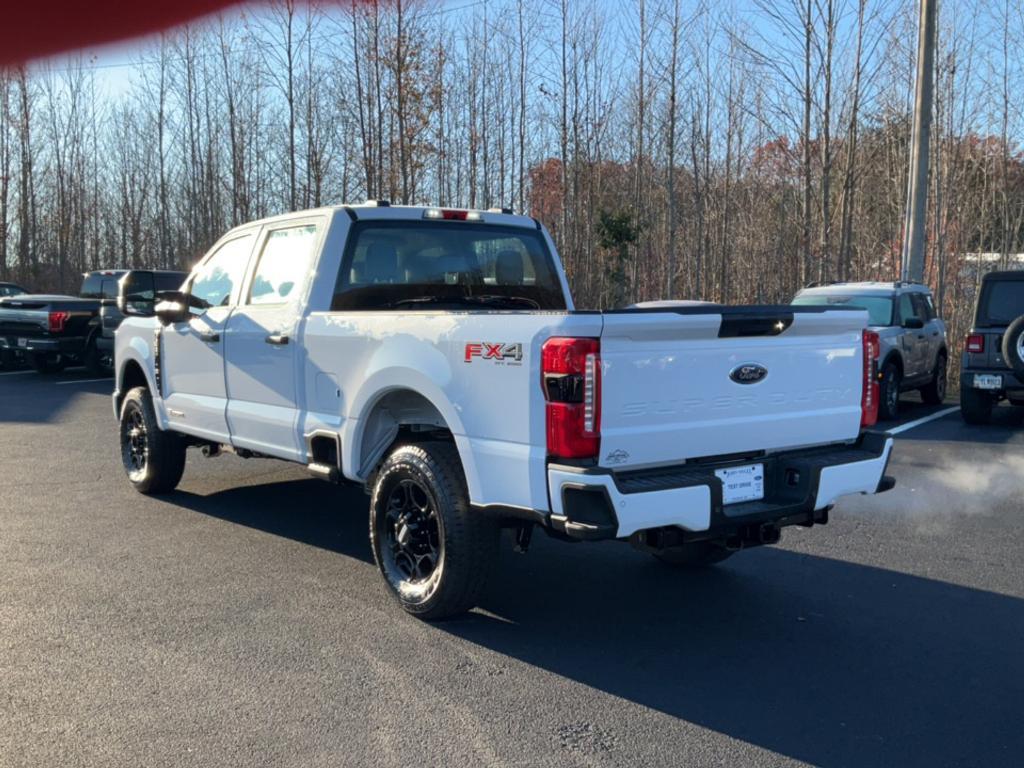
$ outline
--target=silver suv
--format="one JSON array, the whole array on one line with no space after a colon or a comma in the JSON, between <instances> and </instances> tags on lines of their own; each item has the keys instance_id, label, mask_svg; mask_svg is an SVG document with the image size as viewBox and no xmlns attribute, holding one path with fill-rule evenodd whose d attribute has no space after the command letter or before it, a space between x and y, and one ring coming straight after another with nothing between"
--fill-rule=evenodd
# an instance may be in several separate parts
<instances>
[{"instance_id":1,"label":"silver suv","mask_svg":"<svg viewBox=\"0 0 1024 768\"><path fill-rule=\"evenodd\" d=\"M881 388L879 419L897 418L900 392L918 389L925 403L938 404L943 402L946 394L948 351L945 323L937 316L929 287L921 284L902 282L850 282L809 286L798 293L791 303L798 305L816 305L861 307L869 312L869 326L879 334L881 343L879 375Z\"/></svg>"}]
</instances>

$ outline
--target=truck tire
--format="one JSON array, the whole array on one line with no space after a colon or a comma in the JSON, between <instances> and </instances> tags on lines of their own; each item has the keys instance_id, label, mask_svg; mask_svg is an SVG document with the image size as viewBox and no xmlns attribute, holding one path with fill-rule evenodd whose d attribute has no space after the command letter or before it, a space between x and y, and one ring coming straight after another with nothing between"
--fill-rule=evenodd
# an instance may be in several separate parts
<instances>
[{"instance_id":1,"label":"truck tire","mask_svg":"<svg viewBox=\"0 0 1024 768\"><path fill-rule=\"evenodd\" d=\"M994 403L993 397L985 392L966 386L961 388L960 398L962 419L968 424L977 425L989 423Z\"/></svg>"},{"instance_id":2,"label":"truck tire","mask_svg":"<svg viewBox=\"0 0 1024 768\"><path fill-rule=\"evenodd\" d=\"M947 387L947 358L945 353L940 353L937 359L936 366L932 378L929 383L919 390L923 401L927 404L935 405L942 404L945 399Z\"/></svg>"},{"instance_id":3,"label":"truck tire","mask_svg":"<svg viewBox=\"0 0 1024 768\"><path fill-rule=\"evenodd\" d=\"M90 374L98 378L103 377L112 377L114 372L112 356L105 355L97 347L95 339L92 339L87 346L84 355L84 364Z\"/></svg>"},{"instance_id":4,"label":"truck tire","mask_svg":"<svg viewBox=\"0 0 1024 768\"><path fill-rule=\"evenodd\" d=\"M424 620L442 619L466 612L478 603L496 559L500 530L491 518L471 508L465 478L455 446L444 442L400 445L385 459L374 479L370 509L370 537L375 561L392 594L406 612Z\"/></svg>"},{"instance_id":5,"label":"truck tire","mask_svg":"<svg viewBox=\"0 0 1024 768\"><path fill-rule=\"evenodd\" d=\"M734 554L736 550L729 550L708 542L696 542L680 546L665 548L651 553L661 562L679 568L697 568L704 567L724 561Z\"/></svg>"},{"instance_id":6,"label":"truck tire","mask_svg":"<svg viewBox=\"0 0 1024 768\"><path fill-rule=\"evenodd\" d=\"M179 435L160 429L155 414L150 393L145 387L135 387L127 393L122 404L119 430L122 462L129 480L137 491L147 495L171 492L177 485L183 474L186 457L186 444Z\"/></svg>"},{"instance_id":7,"label":"truck tire","mask_svg":"<svg viewBox=\"0 0 1024 768\"><path fill-rule=\"evenodd\" d=\"M61 353L37 353L29 355L29 362L35 371L42 374L52 374L61 372L66 366L67 360Z\"/></svg>"},{"instance_id":8,"label":"truck tire","mask_svg":"<svg viewBox=\"0 0 1024 768\"><path fill-rule=\"evenodd\" d=\"M883 368L880 390L878 420L894 420L898 417L900 388L902 379L899 366L894 361L888 361Z\"/></svg>"},{"instance_id":9,"label":"truck tire","mask_svg":"<svg viewBox=\"0 0 1024 768\"><path fill-rule=\"evenodd\" d=\"M1024 377L1024 314L1011 323L1003 337L1001 350L1003 358L1013 371L1020 377Z\"/></svg>"}]
</instances>

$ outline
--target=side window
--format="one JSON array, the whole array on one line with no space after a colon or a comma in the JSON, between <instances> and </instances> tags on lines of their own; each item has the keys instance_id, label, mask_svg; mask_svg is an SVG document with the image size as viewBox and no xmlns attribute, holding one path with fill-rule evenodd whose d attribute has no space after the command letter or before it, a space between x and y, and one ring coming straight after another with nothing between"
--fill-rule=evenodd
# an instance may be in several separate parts
<instances>
[{"instance_id":1,"label":"side window","mask_svg":"<svg viewBox=\"0 0 1024 768\"><path fill-rule=\"evenodd\" d=\"M899 321L901 325L915 316L913 303L910 294L906 293L900 296L899 307Z\"/></svg>"},{"instance_id":2,"label":"side window","mask_svg":"<svg viewBox=\"0 0 1024 768\"><path fill-rule=\"evenodd\" d=\"M248 303L252 305L264 305L283 304L295 298L310 269L317 228L313 225L304 225L271 231L262 250L252 283Z\"/></svg>"},{"instance_id":3,"label":"side window","mask_svg":"<svg viewBox=\"0 0 1024 768\"><path fill-rule=\"evenodd\" d=\"M935 319L937 315L935 311L931 294L913 294L918 305L917 309L917 313L925 322L929 322Z\"/></svg>"},{"instance_id":4,"label":"side window","mask_svg":"<svg viewBox=\"0 0 1024 768\"><path fill-rule=\"evenodd\" d=\"M242 281L250 252L252 241L252 234L247 234L224 243L202 264L194 271L189 291L197 308L203 309L229 305L234 288Z\"/></svg>"},{"instance_id":5,"label":"side window","mask_svg":"<svg viewBox=\"0 0 1024 768\"><path fill-rule=\"evenodd\" d=\"M917 293L910 294L915 316L921 319L926 324L930 319L927 305L924 299L924 295Z\"/></svg>"},{"instance_id":6,"label":"side window","mask_svg":"<svg viewBox=\"0 0 1024 768\"><path fill-rule=\"evenodd\" d=\"M157 273L154 277L154 286L156 291L171 291L179 289L187 276L179 273Z\"/></svg>"}]
</instances>

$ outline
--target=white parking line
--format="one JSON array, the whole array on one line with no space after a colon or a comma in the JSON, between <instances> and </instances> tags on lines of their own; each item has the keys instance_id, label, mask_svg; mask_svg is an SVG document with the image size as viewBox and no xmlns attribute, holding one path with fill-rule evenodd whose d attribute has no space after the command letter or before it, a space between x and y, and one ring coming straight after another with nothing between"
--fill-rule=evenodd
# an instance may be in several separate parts
<instances>
[{"instance_id":1,"label":"white parking line","mask_svg":"<svg viewBox=\"0 0 1024 768\"><path fill-rule=\"evenodd\" d=\"M898 434L930 422L944 417L960 410L958 406L953 406L913 421L888 430L889 434Z\"/></svg>"},{"instance_id":2,"label":"white parking line","mask_svg":"<svg viewBox=\"0 0 1024 768\"><path fill-rule=\"evenodd\" d=\"M55 384L60 385L64 385L86 383L98 382L107 381L112 383L112 380L108 377L104 378L85 379L75 380L68 380L55 382Z\"/></svg>"},{"instance_id":3,"label":"white parking line","mask_svg":"<svg viewBox=\"0 0 1024 768\"><path fill-rule=\"evenodd\" d=\"M36 372L33 370L21 370L23 371L18 371L4 372L0 373L0 376L5 376L22 375Z\"/></svg>"}]
</instances>

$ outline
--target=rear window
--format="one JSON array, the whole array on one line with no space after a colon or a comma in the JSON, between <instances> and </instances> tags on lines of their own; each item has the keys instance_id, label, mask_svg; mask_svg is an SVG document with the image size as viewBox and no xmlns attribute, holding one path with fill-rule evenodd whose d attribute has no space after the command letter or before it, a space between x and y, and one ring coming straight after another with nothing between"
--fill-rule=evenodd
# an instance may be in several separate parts
<instances>
[{"instance_id":1,"label":"rear window","mask_svg":"<svg viewBox=\"0 0 1024 768\"><path fill-rule=\"evenodd\" d=\"M450 306L459 307L565 310L565 300L552 259L539 230L462 222L387 221L383 222L357 222L353 227L337 279L332 310L427 309Z\"/></svg>"},{"instance_id":2,"label":"rear window","mask_svg":"<svg viewBox=\"0 0 1024 768\"><path fill-rule=\"evenodd\" d=\"M1024 315L1024 280L992 280L984 283L978 309L977 325L982 326L1008 325L1019 316Z\"/></svg>"},{"instance_id":3,"label":"rear window","mask_svg":"<svg viewBox=\"0 0 1024 768\"><path fill-rule=\"evenodd\" d=\"M118 281L126 273L122 271L110 273L90 273L85 276L80 291L80 297L90 299L117 298L118 292Z\"/></svg>"},{"instance_id":4,"label":"rear window","mask_svg":"<svg viewBox=\"0 0 1024 768\"><path fill-rule=\"evenodd\" d=\"M825 294L804 294L798 296L792 301L792 305L804 305L829 306L833 308L854 309L864 309L868 311L869 317L869 326L892 326L893 301L891 297L883 296L860 296Z\"/></svg>"}]
</instances>

